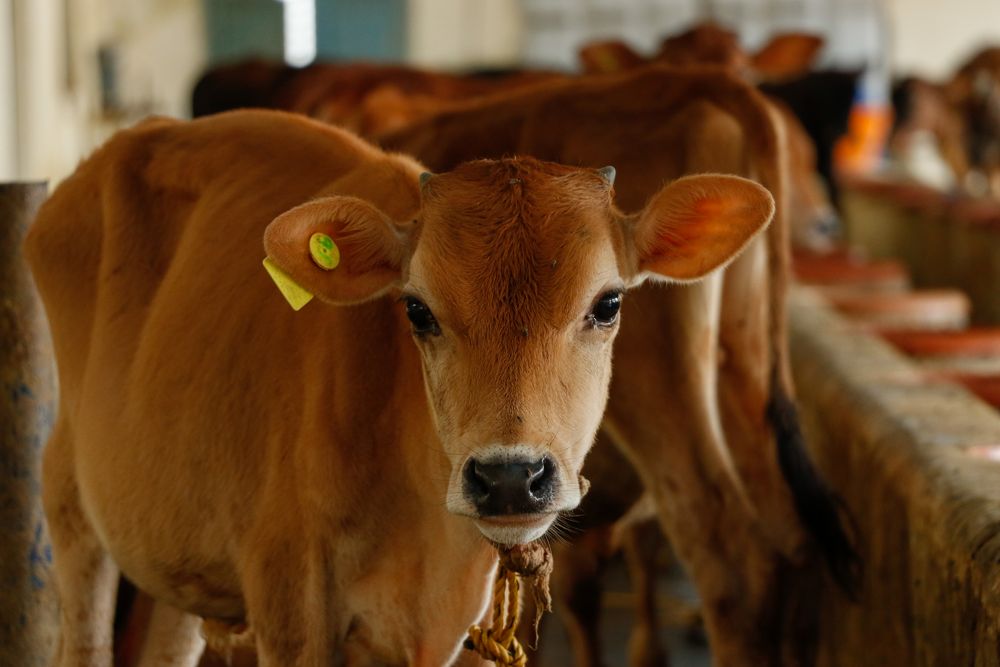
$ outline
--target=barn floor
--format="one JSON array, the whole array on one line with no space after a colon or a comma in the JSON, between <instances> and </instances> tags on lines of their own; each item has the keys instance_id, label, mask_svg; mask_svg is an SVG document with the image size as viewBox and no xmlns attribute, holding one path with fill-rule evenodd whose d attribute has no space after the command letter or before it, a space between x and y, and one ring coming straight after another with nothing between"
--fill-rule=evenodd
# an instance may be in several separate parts
<instances>
[{"instance_id":1,"label":"barn floor","mask_svg":"<svg viewBox=\"0 0 1000 667\"><path fill-rule=\"evenodd\" d=\"M670 612L672 600L678 599L694 604L698 599L692 583L678 567L660 575L659 588L660 638L670 651L670 667L709 667L711 663L710 653L704 643L693 643L685 637L685 630L670 621L677 615ZM612 565L606 577L606 588L602 619L602 634L605 644L601 663L602 667L628 667L628 638L633 622L633 598L624 564L619 560ZM573 665L565 631L559 621L553 614L547 620L543 628L541 656L531 664L540 667L563 667Z\"/></svg>"}]
</instances>

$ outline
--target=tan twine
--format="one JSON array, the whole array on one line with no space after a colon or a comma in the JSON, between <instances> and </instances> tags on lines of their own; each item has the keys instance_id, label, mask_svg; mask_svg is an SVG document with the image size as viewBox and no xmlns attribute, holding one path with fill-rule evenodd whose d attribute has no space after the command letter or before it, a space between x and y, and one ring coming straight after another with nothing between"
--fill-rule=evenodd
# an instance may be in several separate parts
<instances>
[{"instance_id":1,"label":"tan twine","mask_svg":"<svg viewBox=\"0 0 1000 667\"><path fill-rule=\"evenodd\" d=\"M545 611L551 611L551 599L549 591L549 581L553 565L551 553L547 547L535 543L499 549L500 558L497 575L493 588L492 624L485 628L477 624L470 627L464 646L501 667L526 667L527 657L516 633L520 620L520 579L524 577L531 586L536 612L534 623L536 642L540 620Z\"/></svg>"}]
</instances>

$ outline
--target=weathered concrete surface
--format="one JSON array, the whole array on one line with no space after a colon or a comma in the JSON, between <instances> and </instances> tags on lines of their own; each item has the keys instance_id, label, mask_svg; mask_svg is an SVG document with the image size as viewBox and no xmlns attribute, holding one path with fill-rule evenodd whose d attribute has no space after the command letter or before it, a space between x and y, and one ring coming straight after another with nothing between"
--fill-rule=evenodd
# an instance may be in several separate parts
<instances>
[{"instance_id":1,"label":"weathered concrete surface","mask_svg":"<svg viewBox=\"0 0 1000 667\"><path fill-rule=\"evenodd\" d=\"M861 333L823 304L816 294L801 290L793 295L791 313L791 347L800 403L809 441L819 464L856 519L860 549L867 566L860 603L853 605L826 582L816 603L822 606L819 666L1000 666L1000 415L956 385L923 382L923 372L882 341Z\"/></svg>"},{"instance_id":2,"label":"weathered concrete surface","mask_svg":"<svg viewBox=\"0 0 1000 667\"><path fill-rule=\"evenodd\" d=\"M51 552L41 507L39 458L52 421L56 393L52 350L42 308L21 254L22 240L48 190L44 183L0 184L0 571L0 665L26 667L48 665L56 642L57 602L50 572Z\"/></svg>"},{"instance_id":3,"label":"weathered concrete surface","mask_svg":"<svg viewBox=\"0 0 1000 667\"><path fill-rule=\"evenodd\" d=\"M1000 324L1000 218L993 220L992 215L1000 216L1000 206L995 206L997 212L984 211L967 202L948 199L946 195L932 192L913 192L913 186L894 186L875 187L871 184L865 187L859 185L846 187L842 193L847 240L865 248L873 258L895 258L904 261L910 269L917 287L956 287L966 292L973 302L972 321L978 324Z\"/></svg>"}]
</instances>

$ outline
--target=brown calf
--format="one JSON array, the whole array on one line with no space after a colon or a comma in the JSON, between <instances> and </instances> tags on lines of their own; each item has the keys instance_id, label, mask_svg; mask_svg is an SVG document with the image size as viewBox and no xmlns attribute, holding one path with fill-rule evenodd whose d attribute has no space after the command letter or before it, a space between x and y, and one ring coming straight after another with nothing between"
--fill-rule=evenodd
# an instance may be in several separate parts
<instances>
[{"instance_id":1,"label":"brown calf","mask_svg":"<svg viewBox=\"0 0 1000 667\"><path fill-rule=\"evenodd\" d=\"M201 647L195 616L251 626L261 666L406 664L438 667L454 659L464 631L483 614L496 557L489 543L516 544L536 539L581 498L578 474L604 411L622 290L651 276L690 282L728 262L771 218L774 203L764 188L743 179L717 175L682 179L663 187L641 214L625 216L613 206L609 172L517 158L469 163L427 180L409 158L385 154L344 132L298 117L270 112L238 112L186 123L155 119L115 136L59 187L39 215L25 248L49 314L60 371L59 419L44 455L44 501L52 535L63 622L58 667L110 665L112 604L119 570L158 601L143 664L191 664ZM323 302L294 314L260 266L262 238L268 256L283 274ZM311 259L309 247L316 233L329 236L339 249L340 264L327 271Z\"/></svg>"},{"instance_id":2,"label":"brown calf","mask_svg":"<svg viewBox=\"0 0 1000 667\"><path fill-rule=\"evenodd\" d=\"M856 573L855 556L841 528L836 505L808 461L795 417L786 346L784 297L788 275L788 232L779 214L765 239L758 240L722 275L695 286L640 289L625 302L624 313L634 313L618 337L610 399L603 429L635 465L654 500L660 521L698 585L715 656L719 665L780 664L788 574L806 560L806 543L815 540L837 578L850 588ZM664 181L693 172L722 171L755 177L781 199L784 189L783 138L776 112L756 91L731 74L715 69L646 68L630 75L576 81L511 93L504 98L477 102L436 115L381 140L385 146L409 151L431 166L444 169L471 157L523 153L580 165L613 163L620 169L616 196L626 209L639 210Z\"/></svg>"}]
</instances>

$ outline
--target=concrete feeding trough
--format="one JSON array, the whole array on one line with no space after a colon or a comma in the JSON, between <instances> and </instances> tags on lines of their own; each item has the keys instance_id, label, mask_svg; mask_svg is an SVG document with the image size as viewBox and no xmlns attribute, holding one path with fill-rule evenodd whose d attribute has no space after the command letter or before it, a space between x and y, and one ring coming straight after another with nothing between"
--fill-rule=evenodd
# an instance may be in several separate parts
<instances>
[{"instance_id":1,"label":"concrete feeding trough","mask_svg":"<svg viewBox=\"0 0 1000 667\"><path fill-rule=\"evenodd\" d=\"M802 288L792 296L790 333L794 370L808 441L821 468L854 516L860 551L866 565L860 602L854 605L830 588L817 598L821 608L818 665L1000 665L1000 414L956 384L928 381L927 373L884 341L866 333L834 309L816 292Z\"/></svg>"}]
</instances>

